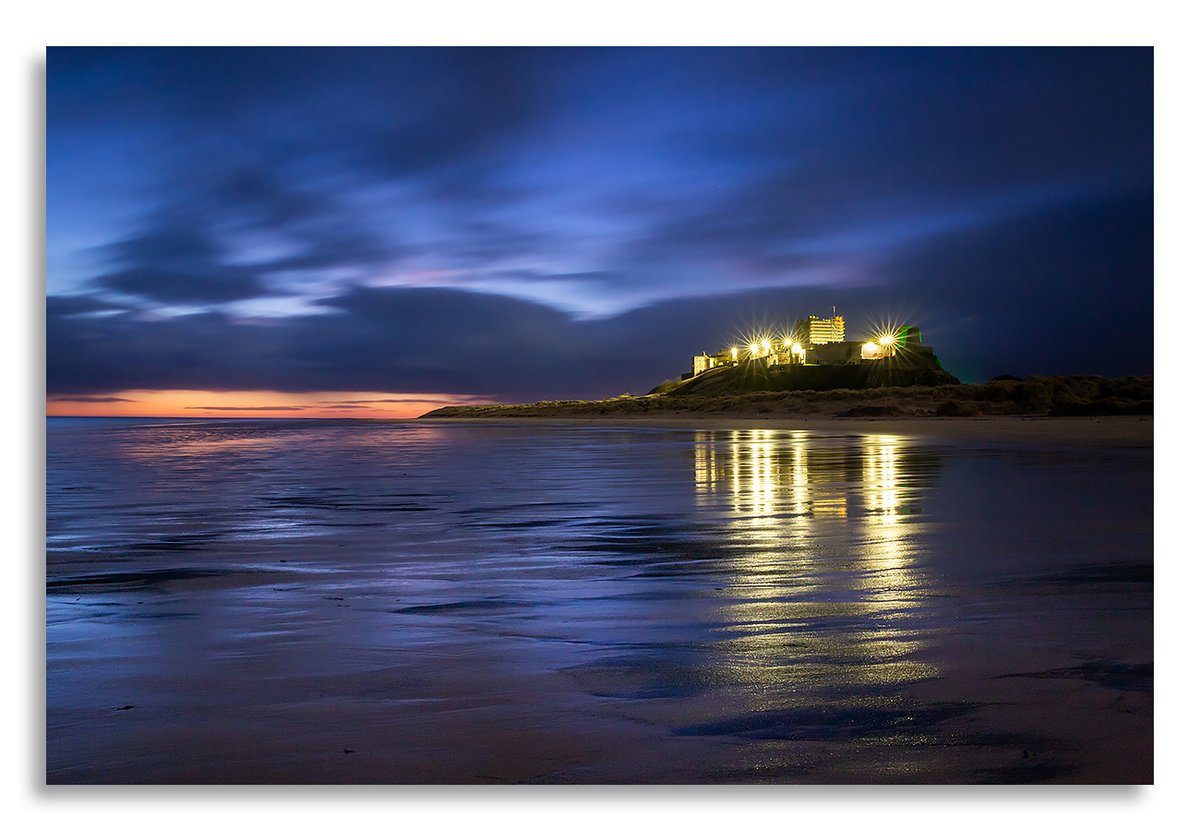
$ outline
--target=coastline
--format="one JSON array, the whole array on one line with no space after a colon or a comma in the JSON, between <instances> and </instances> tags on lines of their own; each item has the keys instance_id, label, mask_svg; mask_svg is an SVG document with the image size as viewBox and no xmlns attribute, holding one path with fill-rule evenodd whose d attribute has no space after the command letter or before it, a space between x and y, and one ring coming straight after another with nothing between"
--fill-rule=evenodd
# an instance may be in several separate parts
<instances>
[{"instance_id":1,"label":"coastline","mask_svg":"<svg viewBox=\"0 0 1200 831\"><path fill-rule=\"evenodd\" d=\"M1153 448L1153 416L1006 416L963 418L916 417L908 418L862 418L750 413L664 413L633 416L457 416L418 420L424 423L438 423L577 426L588 427L611 426L635 427L652 425L670 428L727 430L750 429L808 430L822 432L874 434L882 433L935 439Z\"/></svg>"},{"instance_id":2,"label":"coastline","mask_svg":"<svg viewBox=\"0 0 1200 831\"><path fill-rule=\"evenodd\" d=\"M422 421L498 420L572 423L582 421L610 424L666 424L727 429L758 427L846 432L850 428L868 432L964 439L1153 446L1153 381L1152 377L1105 378L1094 376L1000 376L984 384L947 384L936 386L869 387L854 389L750 391L730 394L678 394L669 392L595 400L540 401L536 403L448 406L421 415Z\"/></svg>"}]
</instances>

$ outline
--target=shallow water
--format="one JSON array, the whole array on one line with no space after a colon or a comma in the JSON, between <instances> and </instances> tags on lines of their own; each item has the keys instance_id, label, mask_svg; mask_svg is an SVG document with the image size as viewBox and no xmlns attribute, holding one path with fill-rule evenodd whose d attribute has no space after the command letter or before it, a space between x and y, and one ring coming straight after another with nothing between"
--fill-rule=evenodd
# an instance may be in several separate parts
<instances>
[{"instance_id":1,"label":"shallow water","mask_svg":"<svg viewBox=\"0 0 1200 831\"><path fill-rule=\"evenodd\" d=\"M717 430L584 425L49 419L47 431L47 775L49 782L1146 782L1152 779L1152 452L1146 448L1056 447L863 434L872 424L839 433L763 429Z\"/></svg>"}]
</instances>

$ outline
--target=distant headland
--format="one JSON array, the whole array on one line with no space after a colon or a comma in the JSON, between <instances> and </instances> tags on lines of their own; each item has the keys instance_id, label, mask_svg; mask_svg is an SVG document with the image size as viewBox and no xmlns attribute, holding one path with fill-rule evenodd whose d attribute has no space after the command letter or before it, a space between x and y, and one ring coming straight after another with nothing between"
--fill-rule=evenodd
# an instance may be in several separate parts
<instances>
[{"instance_id":1,"label":"distant headland","mask_svg":"<svg viewBox=\"0 0 1200 831\"><path fill-rule=\"evenodd\" d=\"M1152 415L1153 381L1148 376L1112 379L1095 376L999 376L984 384L964 384L947 372L916 326L906 324L885 328L862 340L845 340L845 320L835 310L829 319L811 315L797 320L794 327L782 333L754 333L710 355L706 352L692 356L692 368L675 380L664 381L644 395L623 395L610 399L545 401L527 404L448 406L427 413L421 418L664 416L695 415L782 415L824 418L898 418L931 417Z\"/></svg>"}]
</instances>

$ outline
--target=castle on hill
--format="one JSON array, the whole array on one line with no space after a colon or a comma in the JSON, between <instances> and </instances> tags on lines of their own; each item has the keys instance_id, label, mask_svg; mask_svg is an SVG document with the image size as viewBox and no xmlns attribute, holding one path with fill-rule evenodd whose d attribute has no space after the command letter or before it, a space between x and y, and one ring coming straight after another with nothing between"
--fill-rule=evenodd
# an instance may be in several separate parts
<instances>
[{"instance_id":1,"label":"castle on hill","mask_svg":"<svg viewBox=\"0 0 1200 831\"><path fill-rule=\"evenodd\" d=\"M731 345L713 355L705 353L693 356L692 372L681 375L685 380L715 368L750 363L765 367L780 365L844 365L891 358L902 352L922 352L932 354L932 348L923 344L919 327L904 325L874 334L870 339L847 341L845 337L845 320L833 307L832 317L824 318L813 315L797 320L790 331L758 334L742 343Z\"/></svg>"}]
</instances>

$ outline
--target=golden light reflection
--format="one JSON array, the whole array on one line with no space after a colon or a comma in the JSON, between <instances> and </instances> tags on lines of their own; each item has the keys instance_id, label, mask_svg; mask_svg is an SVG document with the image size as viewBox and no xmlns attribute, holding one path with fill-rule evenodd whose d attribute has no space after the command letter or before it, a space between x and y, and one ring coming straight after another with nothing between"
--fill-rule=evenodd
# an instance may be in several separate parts
<instances>
[{"instance_id":1,"label":"golden light reflection","mask_svg":"<svg viewBox=\"0 0 1200 831\"><path fill-rule=\"evenodd\" d=\"M867 452L864 456L863 479L865 505L870 515L881 517L884 523L895 523L900 509L897 478L896 444L897 440L895 436L871 436L866 438Z\"/></svg>"},{"instance_id":2,"label":"golden light reflection","mask_svg":"<svg viewBox=\"0 0 1200 831\"><path fill-rule=\"evenodd\" d=\"M731 636L722 644L747 682L762 686L802 683L821 685L873 685L899 683L935 676L936 668L914 656L923 644L915 624L928 588L918 567L921 496L940 464L938 456L897 435L823 435L800 431L757 429L696 434L696 499L707 511L728 517L727 533L732 553L721 615Z\"/></svg>"},{"instance_id":3,"label":"golden light reflection","mask_svg":"<svg viewBox=\"0 0 1200 831\"><path fill-rule=\"evenodd\" d=\"M919 449L909 437L884 434L857 436L816 434L800 430L747 429L727 431L700 431L695 434L696 482L705 491L724 491L734 511L753 501L755 483L805 487L812 483L837 494L840 505L855 501L856 492L861 491L859 502L871 512L883 507L899 509L901 496L911 497L904 501L914 507L935 456L932 451ZM748 484L747 489L739 487L739 472Z\"/></svg>"}]
</instances>

